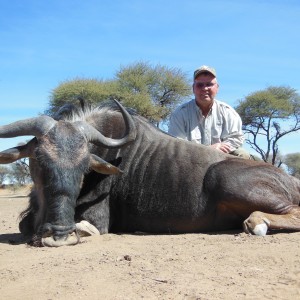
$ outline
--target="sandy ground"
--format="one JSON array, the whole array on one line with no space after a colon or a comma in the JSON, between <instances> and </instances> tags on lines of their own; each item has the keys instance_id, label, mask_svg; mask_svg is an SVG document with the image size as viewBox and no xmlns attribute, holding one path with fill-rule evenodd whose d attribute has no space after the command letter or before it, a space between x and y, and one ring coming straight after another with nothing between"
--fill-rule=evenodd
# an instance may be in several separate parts
<instances>
[{"instance_id":1,"label":"sandy ground","mask_svg":"<svg viewBox=\"0 0 300 300\"><path fill-rule=\"evenodd\" d=\"M84 238L79 245L56 248L33 248L25 244L18 230L18 215L27 205L26 193L2 191L0 195L0 299L171 299L300 299L300 233L280 233L263 237L250 236L240 232L226 232L222 234L149 235L118 235L110 234Z\"/></svg>"}]
</instances>

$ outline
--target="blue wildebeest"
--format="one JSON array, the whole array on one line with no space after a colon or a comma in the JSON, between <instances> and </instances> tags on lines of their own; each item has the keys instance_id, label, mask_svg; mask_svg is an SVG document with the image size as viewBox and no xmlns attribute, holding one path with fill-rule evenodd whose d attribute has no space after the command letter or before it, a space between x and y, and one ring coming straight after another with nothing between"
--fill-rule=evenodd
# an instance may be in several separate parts
<instances>
[{"instance_id":1,"label":"blue wildebeest","mask_svg":"<svg viewBox=\"0 0 300 300\"><path fill-rule=\"evenodd\" d=\"M195 144L172 137L161 131L140 116L126 110L117 102L97 108L77 108L70 105L63 106L55 118L44 116L20 121L0 127L0 137L5 138L26 135L36 136L25 145L9 149L0 153L0 163L10 163L25 157L30 157L30 168L34 185L28 209L21 215L20 230L24 235L31 236L35 245L56 246L77 244L79 240L75 223L83 220L95 226L100 233L117 232L182 233L217 231L244 228L245 232L264 236L268 230L284 229L296 231L300 231L300 181L267 163L236 158L205 146Z\"/></svg>"}]
</instances>

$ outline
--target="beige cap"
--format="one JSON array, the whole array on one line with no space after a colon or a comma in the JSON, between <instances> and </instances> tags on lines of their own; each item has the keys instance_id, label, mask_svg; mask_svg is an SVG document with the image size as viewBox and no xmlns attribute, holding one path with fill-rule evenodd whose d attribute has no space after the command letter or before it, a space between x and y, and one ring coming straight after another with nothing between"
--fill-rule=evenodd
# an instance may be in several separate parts
<instances>
[{"instance_id":1,"label":"beige cap","mask_svg":"<svg viewBox=\"0 0 300 300\"><path fill-rule=\"evenodd\" d=\"M194 71L194 79L200 74L206 72L211 73L215 78L216 76L216 70L214 68L207 66L204 65L200 67Z\"/></svg>"}]
</instances>

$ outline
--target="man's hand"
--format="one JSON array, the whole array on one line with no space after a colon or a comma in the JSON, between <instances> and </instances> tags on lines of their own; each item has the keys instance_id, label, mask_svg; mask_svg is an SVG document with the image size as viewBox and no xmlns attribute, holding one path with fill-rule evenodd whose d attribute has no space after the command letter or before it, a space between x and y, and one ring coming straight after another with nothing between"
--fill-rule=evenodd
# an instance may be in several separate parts
<instances>
[{"instance_id":1,"label":"man's hand","mask_svg":"<svg viewBox=\"0 0 300 300\"><path fill-rule=\"evenodd\" d=\"M219 150L225 153L230 153L231 151L231 149L229 145L225 143L217 143L209 146L215 149Z\"/></svg>"}]
</instances>

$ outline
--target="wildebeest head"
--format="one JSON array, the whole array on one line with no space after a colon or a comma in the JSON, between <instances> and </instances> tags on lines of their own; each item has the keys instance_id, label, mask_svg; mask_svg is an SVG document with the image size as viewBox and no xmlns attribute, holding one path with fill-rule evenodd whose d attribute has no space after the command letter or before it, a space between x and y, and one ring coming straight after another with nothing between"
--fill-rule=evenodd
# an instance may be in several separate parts
<instances>
[{"instance_id":1,"label":"wildebeest head","mask_svg":"<svg viewBox=\"0 0 300 300\"><path fill-rule=\"evenodd\" d=\"M41 243L48 246L72 245L78 243L78 238L75 233L74 217L76 200L79 194L84 174L90 169L103 174L119 174L121 170L88 151L90 142L105 148L118 148L135 139L136 131L133 119L123 107L117 102L125 121L126 129L124 138L118 139L112 139L104 136L92 126L84 121L69 122L62 120L57 121L48 116L42 116L17 122L0 127L0 137L12 137L28 135L36 136L31 141L24 145L9 149L0 153L0 163L11 163L21 158L30 157L30 170L35 186L36 196L38 200L38 208L32 225L35 235L41 238Z\"/></svg>"}]
</instances>

